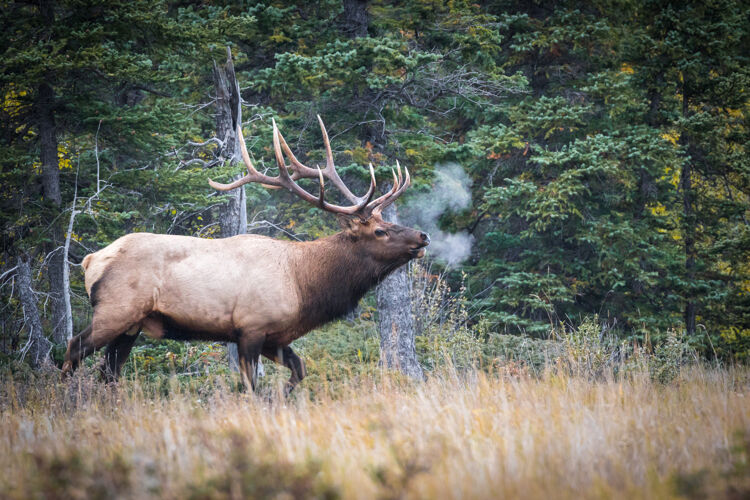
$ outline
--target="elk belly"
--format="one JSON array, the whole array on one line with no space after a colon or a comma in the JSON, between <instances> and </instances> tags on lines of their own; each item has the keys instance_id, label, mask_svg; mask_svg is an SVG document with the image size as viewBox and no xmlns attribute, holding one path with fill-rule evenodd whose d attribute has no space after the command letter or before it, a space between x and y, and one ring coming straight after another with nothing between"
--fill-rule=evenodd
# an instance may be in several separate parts
<instances>
[{"instance_id":1,"label":"elk belly","mask_svg":"<svg viewBox=\"0 0 750 500\"><path fill-rule=\"evenodd\" d=\"M148 315L142 322L140 326L141 330L149 337L155 339L159 339L163 338L165 333L162 319L160 315Z\"/></svg>"}]
</instances>

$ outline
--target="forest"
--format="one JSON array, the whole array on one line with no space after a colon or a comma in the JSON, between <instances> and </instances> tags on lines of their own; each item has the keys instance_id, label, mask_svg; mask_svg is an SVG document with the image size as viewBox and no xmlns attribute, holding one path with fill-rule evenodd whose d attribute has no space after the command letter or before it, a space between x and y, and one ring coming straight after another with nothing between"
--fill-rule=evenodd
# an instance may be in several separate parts
<instances>
[{"instance_id":1,"label":"forest","mask_svg":"<svg viewBox=\"0 0 750 500\"><path fill-rule=\"evenodd\" d=\"M296 498L589 497L738 498L750 493L750 369L750 126L750 4L745 0L442 1L430 0L213 1L137 0L1 0L0 268L0 498ZM350 314L293 342L309 375L287 400L281 392L289 370L264 360L256 393L242 392L231 344L138 338L116 385L98 380L103 353L94 354L73 377L59 377L68 342L92 322L92 306L84 285L83 259L127 234L143 232L214 239L249 233L290 241L311 241L340 231L337 219L284 189L270 190L257 183L220 193L207 180L228 183L245 174L239 139L258 171L277 176L273 128L276 124L294 155L309 166L324 165L328 158L317 117L324 121L338 173L354 193L367 192L372 164L379 196L390 189L397 164L408 169L412 183L387 216L431 235L427 254L394 273L394 283L371 290ZM390 342L386 331L397 316L405 342ZM347 198L326 185L326 197L339 204ZM299 183L317 194L317 179Z\"/></svg>"}]
</instances>

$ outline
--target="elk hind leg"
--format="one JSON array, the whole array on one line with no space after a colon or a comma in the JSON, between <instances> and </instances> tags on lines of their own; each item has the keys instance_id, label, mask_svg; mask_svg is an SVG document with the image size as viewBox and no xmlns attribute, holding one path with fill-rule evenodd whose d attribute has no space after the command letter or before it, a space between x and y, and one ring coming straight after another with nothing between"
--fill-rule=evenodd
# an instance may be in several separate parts
<instances>
[{"instance_id":1,"label":"elk hind leg","mask_svg":"<svg viewBox=\"0 0 750 500\"><path fill-rule=\"evenodd\" d=\"M94 353L96 349L92 341L91 335L92 331L92 325L89 325L79 334L73 337L68 343L63 365L62 370L63 375L68 375L72 373L86 357Z\"/></svg>"},{"instance_id":2,"label":"elk hind leg","mask_svg":"<svg viewBox=\"0 0 750 500\"><path fill-rule=\"evenodd\" d=\"M105 353L105 358L100 368L101 376L108 382L115 382L119 377L121 369L129 354L139 334L137 330L134 334L126 333L121 334L108 344Z\"/></svg>"},{"instance_id":3,"label":"elk hind leg","mask_svg":"<svg viewBox=\"0 0 750 500\"><path fill-rule=\"evenodd\" d=\"M77 368L82 360L116 339L118 337L140 323L142 317L138 317L135 311L116 305L110 306L100 305L95 308L92 324L69 342L63 366L63 373L68 374Z\"/></svg>"},{"instance_id":4,"label":"elk hind leg","mask_svg":"<svg viewBox=\"0 0 750 500\"><path fill-rule=\"evenodd\" d=\"M264 347L263 355L269 359L290 369L291 375L285 387L285 395L288 396L292 391L306 375L306 371L304 363L298 355L294 352L290 346L280 347Z\"/></svg>"}]
</instances>

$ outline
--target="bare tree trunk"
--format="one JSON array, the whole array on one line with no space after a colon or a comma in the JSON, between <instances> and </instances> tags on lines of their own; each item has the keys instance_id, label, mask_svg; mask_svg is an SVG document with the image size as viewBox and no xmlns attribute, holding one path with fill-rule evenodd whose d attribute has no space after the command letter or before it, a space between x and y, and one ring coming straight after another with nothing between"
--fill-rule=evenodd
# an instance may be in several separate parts
<instances>
[{"instance_id":1,"label":"bare tree trunk","mask_svg":"<svg viewBox=\"0 0 750 500\"><path fill-rule=\"evenodd\" d=\"M65 313L65 335L66 341L71 339L73 335L73 327L72 308L70 298L70 268L68 260L71 239L75 217L79 213L76 209L77 197L77 190L78 174L76 174L76 185L71 206L71 212L65 237L65 241L62 254L63 266L63 274L62 278L63 284L63 305Z\"/></svg>"},{"instance_id":2,"label":"bare tree trunk","mask_svg":"<svg viewBox=\"0 0 750 500\"><path fill-rule=\"evenodd\" d=\"M247 223L245 187L243 186L228 193L230 197L226 204L222 205L219 212L220 234L222 238L231 237L240 234L246 234ZM238 175L234 178L239 178L242 176Z\"/></svg>"},{"instance_id":3,"label":"bare tree trunk","mask_svg":"<svg viewBox=\"0 0 750 500\"><path fill-rule=\"evenodd\" d=\"M411 309L411 284L406 267L402 266L387 277L378 285L376 293L379 318L380 348L381 365L391 369L397 369L409 376L416 379L424 379L424 373L417 359L415 347L415 327ZM390 205L383 212L383 219L389 222L398 223L398 217L394 205Z\"/></svg>"},{"instance_id":4,"label":"bare tree trunk","mask_svg":"<svg viewBox=\"0 0 750 500\"><path fill-rule=\"evenodd\" d=\"M30 266L27 256L19 256L17 270L19 298L23 307L24 319L29 335L28 348L23 350L28 353L31 366L36 369L51 365L51 361L49 355L52 344L44 335L37 307L36 298L32 289L32 280Z\"/></svg>"},{"instance_id":5,"label":"bare tree trunk","mask_svg":"<svg viewBox=\"0 0 750 500\"><path fill-rule=\"evenodd\" d=\"M235 164L241 162L241 156L237 132L237 127L241 122L242 113L238 81L237 83L230 50L227 46L227 62L220 68L215 62L213 71L216 95L215 120L218 138L224 142L223 155L230 163ZM228 202L220 208L219 219L222 237L229 237L245 233L247 224L246 213L246 200L244 186L229 192L230 198Z\"/></svg>"},{"instance_id":6,"label":"bare tree trunk","mask_svg":"<svg viewBox=\"0 0 750 500\"><path fill-rule=\"evenodd\" d=\"M237 132L237 125L241 123L241 101L230 49L227 46L227 60L223 66L219 66L214 62L213 72L216 96L215 113L215 121L218 138L224 143L223 156L233 164L240 162L241 156ZM245 190L243 186L228 192L230 197L226 204L222 205L219 210L220 236L224 238L246 233L247 223L247 211ZM239 363L237 347L235 343L227 343L227 349L230 367L234 371L239 371Z\"/></svg>"}]
</instances>

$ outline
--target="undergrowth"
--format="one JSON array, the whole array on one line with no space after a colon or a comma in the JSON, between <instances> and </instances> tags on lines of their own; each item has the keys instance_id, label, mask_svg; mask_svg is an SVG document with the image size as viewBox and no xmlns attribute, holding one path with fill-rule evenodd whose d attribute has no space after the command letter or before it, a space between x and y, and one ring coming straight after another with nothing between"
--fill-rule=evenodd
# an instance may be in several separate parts
<instances>
[{"instance_id":1,"label":"undergrowth","mask_svg":"<svg viewBox=\"0 0 750 500\"><path fill-rule=\"evenodd\" d=\"M469 498L633 498L742 498L750 493L747 471L750 437L750 373L744 368L716 368L683 364L668 384L653 378L647 370L595 377L552 365L537 375L509 363L494 371L441 368L432 371L428 381L418 383L375 368L350 374L333 384L310 384L287 400L268 384L256 394L238 393L220 374L194 375L188 383L166 375L163 387L141 374L131 375L112 387L98 382L92 369L83 369L65 382L50 374L22 381L6 375L0 385L0 488L2 498Z\"/></svg>"}]
</instances>

